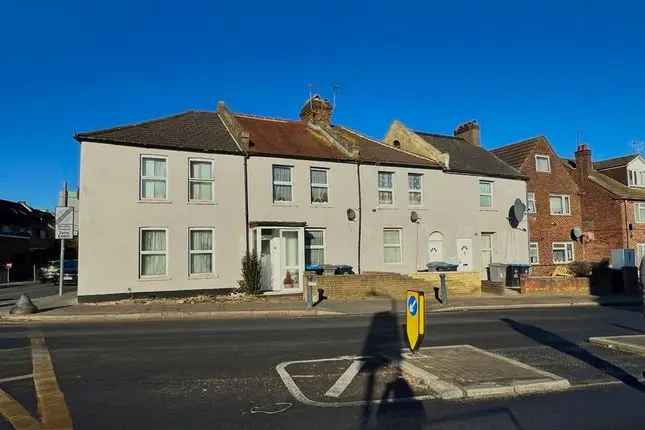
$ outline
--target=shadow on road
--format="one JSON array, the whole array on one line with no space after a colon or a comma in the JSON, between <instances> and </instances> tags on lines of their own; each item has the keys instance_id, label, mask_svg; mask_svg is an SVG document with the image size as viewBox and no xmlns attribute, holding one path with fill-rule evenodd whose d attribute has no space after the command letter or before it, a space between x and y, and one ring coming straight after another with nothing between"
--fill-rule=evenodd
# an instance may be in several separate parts
<instances>
[{"instance_id":1,"label":"shadow on road","mask_svg":"<svg viewBox=\"0 0 645 430\"><path fill-rule=\"evenodd\" d=\"M632 327L621 324L613 323L612 325L619 328L637 333L645 334L645 330Z\"/></svg>"},{"instance_id":2,"label":"shadow on road","mask_svg":"<svg viewBox=\"0 0 645 430\"><path fill-rule=\"evenodd\" d=\"M532 325L523 323L507 318L500 319L516 331L540 343L577 359L621 381L626 385L639 391L645 393L645 386L636 378L624 370L605 360L594 355L585 349L574 343L554 333Z\"/></svg>"},{"instance_id":3,"label":"shadow on road","mask_svg":"<svg viewBox=\"0 0 645 430\"><path fill-rule=\"evenodd\" d=\"M400 370L399 363L401 359L402 335L402 328L399 322L394 302L392 302L392 310L378 313L373 315L361 355L366 357L360 372L367 373L367 379L364 398L366 402L362 412L360 424L360 429L384 429L402 425L409 429L419 429L424 428L426 417L425 409L422 403L414 398L414 392ZM376 387L377 376L378 372L395 366L396 371L394 377L386 385L382 395L377 398ZM374 400L380 400L377 406Z\"/></svg>"}]
</instances>

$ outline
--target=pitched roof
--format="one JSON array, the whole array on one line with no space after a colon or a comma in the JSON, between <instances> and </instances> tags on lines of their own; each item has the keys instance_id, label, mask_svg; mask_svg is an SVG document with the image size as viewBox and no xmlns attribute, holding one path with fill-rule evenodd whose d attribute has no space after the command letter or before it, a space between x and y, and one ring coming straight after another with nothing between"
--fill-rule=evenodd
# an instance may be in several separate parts
<instances>
[{"instance_id":1,"label":"pitched roof","mask_svg":"<svg viewBox=\"0 0 645 430\"><path fill-rule=\"evenodd\" d=\"M491 150L492 153L503 161L517 169L519 169L529 154L534 150L539 139L543 139L542 135L537 137L531 138L522 141L496 148Z\"/></svg>"},{"instance_id":2,"label":"pitched roof","mask_svg":"<svg viewBox=\"0 0 645 430\"><path fill-rule=\"evenodd\" d=\"M594 162L593 165L596 170L603 170L620 167L626 166L631 161L639 156L638 154L632 154L600 161Z\"/></svg>"},{"instance_id":3,"label":"pitched roof","mask_svg":"<svg viewBox=\"0 0 645 430\"><path fill-rule=\"evenodd\" d=\"M179 114L134 124L101 130L76 134L74 138L80 142L84 141L159 148L207 152L241 153L240 149L231 136L218 114L214 112L189 111Z\"/></svg>"},{"instance_id":4,"label":"pitched roof","mask_svg":"<svg viewBox=\"0 0 645 430\"><path fill-rule=\"evenodd\" d=\"M415 133L440 151L449 154L449 171L478 174L483 175L523 179L524 177L520 172L485 149L479 146L474 145L461 138L451 136L428 133L416 131Z\"/></svg>"},{"instance_id":5,"label":"pitched roof","mask_svg":"<svg viewBox=\"0 0 645 430\"><path fill-rule=\"evenodd\" d=\"M9 201L0 199L0 224L7 225L13 225L25 227L28 227L35 224L54 224L54 216L50 213L29 207L26 203Z\"/></svg>"},{"instance_id":6,"label":"pitched roof","mask_svg":"<svg viewBox=\"0 0 645 430\"><path fill-rule=\"evenodd\" d=\"M589 179L621 199L632 200L645 200L645 189L639 188L629 187L600 172L592 171L589 175Z\"/></svg>"}]
</instances>

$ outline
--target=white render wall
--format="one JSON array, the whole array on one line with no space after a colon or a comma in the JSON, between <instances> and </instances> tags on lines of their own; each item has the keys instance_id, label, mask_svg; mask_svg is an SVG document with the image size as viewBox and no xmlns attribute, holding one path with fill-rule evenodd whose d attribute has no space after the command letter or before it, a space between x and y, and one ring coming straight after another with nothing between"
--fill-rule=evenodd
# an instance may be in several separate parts
<instances>
[{"instance_id":1,"label":"white render wall","mask_svg":"<svg viewBox=\"0 0 645 430\"><path fill-rule=\"evenodd\" d=\"M236 287L240 276L240 260L244 250L244 235L245 225L244 212L243 157L238 156L163 150L83 142L81 146L81 165L80 174L81 196L80 229L83 233L79 240L79 296L183 290L193 290ZM157 279L139 279L139 231L140 227L162 227L168 229L168 276ZM139 202L140 155L160 155L168 158L168 203ZM214 275L196 279L188 276L188 227L215 227L215 248ZM215 185L215 204L200 204L188 203L188 158L214 159Z\"/></svg>"}]
</instances>

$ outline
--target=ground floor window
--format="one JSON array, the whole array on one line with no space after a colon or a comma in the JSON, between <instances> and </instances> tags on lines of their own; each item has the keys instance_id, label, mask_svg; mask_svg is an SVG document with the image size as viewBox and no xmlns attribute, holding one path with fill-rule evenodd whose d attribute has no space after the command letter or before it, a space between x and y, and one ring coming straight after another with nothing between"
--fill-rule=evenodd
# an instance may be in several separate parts
<instances>
[{"instance_id":1,"label":"ground floor window","mask_svg":"<svg viewBox=\"0 0 645 430\"><path fill-rule=\"evenodd\" d=\"M530 242L529 245L529 263L533 265L539 264L539 252L538 243L536 242Z\"/></svg>"},{"instance_id":2,"label":"ground floor window","mask_svg":"<svg viewBox=\"0 0 645 430\"><path fill-rule=\"evenodd\" d=\"M213 273L214 261L214 230L205 228L191 228L189 231L189 272L191 275L198 274L208 274Z\"/></svg>"},{"instance_id":3,"label":"ground floor window","mask_svg":"<svg viewBox=\"0 0 645 430\"><path fill-rule=\"evenodd\" d=\"M388 228L383 230L384 258L384 263L389 264L402 264L402 241L401 236L402 234L401 229L395 228Z\"/></svg>"},{"instance_id":4,"label":"ground floor window","mask_svg":"<svg viewBox=\"0 0 645 430\"><path fill-rule=\"evenodd\" d=\"M140 277L167 275L167 229L143 228L140 231Z\"/></svg>"},{"instance_id":5,"label":"ground floor window","mask_svg":"<svg viewBox=\"0 0 645 430\"><path fill-rule=\"evenodd\" d=\"M554 242L552 245L553 262L556 264L571 263L574 259L574 249L573 242Z\"/></svg>"},{"instance_id":6,"label":"ground floor window","mask_svg":"<svg viewBox=\"0 0 645 430\"><path fill-rule=\"evenodd\" d=\"M324 230L320 229L315 230L313 229L307 229L305 232L305 265L320 265L325 264L325 237Z\"/></svg>"}]
</instances>

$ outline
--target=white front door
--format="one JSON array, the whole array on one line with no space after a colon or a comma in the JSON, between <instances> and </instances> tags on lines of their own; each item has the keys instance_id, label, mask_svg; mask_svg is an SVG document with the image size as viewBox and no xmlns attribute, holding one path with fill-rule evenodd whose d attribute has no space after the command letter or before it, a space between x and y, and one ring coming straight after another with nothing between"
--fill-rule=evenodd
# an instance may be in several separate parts
<instances>
[{"instance_id":1,"label":"white front door","mask_svg":"<svg viewBox=\"0 0 645 430\"><path fill-rule=\"evenodd\" d=\"M468 238L459 238L456 243L457 247L458 261L459 262L458 271L472 271L472 239Z\"/></svg>"},{"instance_id":2,"label":"white front door","mask_svg":"<svg viewBox=\"0 0 645 430\"><path fill-rule=\"evenodd\" d=\"M271 290L278 290L282 289L281 262L281 240L279 235L275 234L270 241L270 248L271 286Z\"/></svg>"},{"instance_id":3,"label":"white front door","mask_svg":"<svg viewBox=\"0 0 645 430\"><path fill-rule=\"evenodd\" d=\"M436 262L443 261L443 237L441 233L437 232L433 232L429 237L428 244L428 262Z\"/></svg>"},{"instance_id":4,"label":"white front door","mask_svg":"<svg viewBox=\"0 0 645 430\"><path fill-rule=\"evenodd\" d=\"M492 262L493 252L493 233L481 233L481 280L488 280L489 278L488 273L489 267Z\"/></svg>"},{"instance_id":5,"label":"white front door","mask_svg":"<svg viewBox=\"0 0 645 430\"><path fill-rule=\"evenodd\" d=\"M282 254L282 262L283 262L281 271L283 287L292 287L296 288L300 287L300 255L299 232L295 230L281 230ZM285 284L285 280L289 279L291 280L291 284ZM289 273L289 277L287 277L287 273Z\"/></svg>"}]
</instances>

